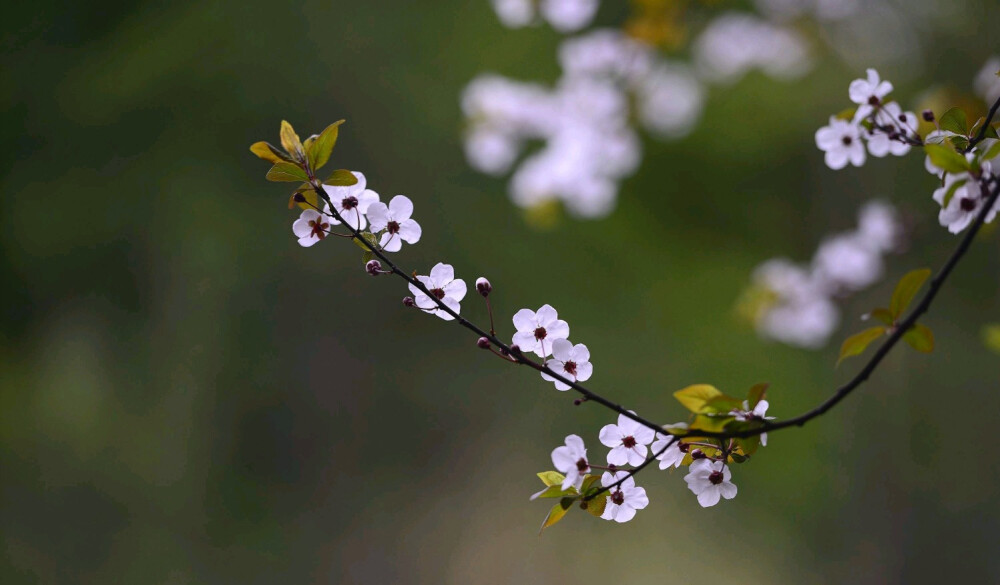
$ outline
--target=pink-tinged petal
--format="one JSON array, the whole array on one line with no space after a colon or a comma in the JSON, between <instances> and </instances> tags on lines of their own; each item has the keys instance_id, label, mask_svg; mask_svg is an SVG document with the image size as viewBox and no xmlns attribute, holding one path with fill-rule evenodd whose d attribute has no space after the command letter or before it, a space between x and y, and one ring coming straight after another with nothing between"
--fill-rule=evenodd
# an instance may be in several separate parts
<instances>
[{"instance_id":1,"label":"pink-tinged petal","mask_svg":"<svg viewBox=\"0 0 1000 585\"><path fill-rule=\"evenodd\" d=\"M851 101L857 104L865 104L870 96L868 93L871 87L870 83L862 79L858 79L851 82L849 86L849 97Z\"/></svg>"},{"instance_id":2,"label":"pink-tinged petal","mask_svg":"<svg viewBox=\"0 0 1000 585\"><path fill-rule=\"evenodd\" d=\"M379 195L375 192L366 188L358 198L358 204L357 208L362 214L366 213L370 206L378 202L379 202Z\"/></svg>"},{"instance_id":3,"label":"pink-tinged petal","mask_svg":"<svg viewBox=\"0 0 1000 585\"><path fill-rule=\"evenodd\" d=\"M398 234L400 238L410 244L416 244L420 239L422 234L422 230L419 224L415 221L411 219L406 219L400 223L400 226Z\"/></svg>"},{"instance_id":4,"label":"pink-tinged petal","mask_svg":"<svg viewBox=\"0 0 1000 585\"><path fill-rule=\"evenodd\" d=\"M859 141L855 141L852 145L849 150L850 162L855 166L859 167L863 165L866 159L866 151L863 144Z\"/></svg>"},{"instance_id":5,"label":"pink-tinged petal","mask_svg":"<svg viewBox=\"0 0 1000 585\"><path fill-rule=\"evenodd\" d=\"M635 447L627 450L628 454L628 460L630 465L637 466L645 462L648 451L646 446L642 445L636 445Z\"/></svg>"},{"instance_id":6,"label":"pink-tinged petal","mask_svg":"<svg viewBox=\"0 0 1000 585\"><path fill-rule=\"evenodd\" d=\"M535 312L528 309L520 309L513 317L513 323L516 329L520 332L531 331L533 336L533 332L537 325L537 321Z\"/></svg>"},{"instance_id":7,"label":"pink-tinged petal","mask_svg":"<svg viewBox=\"0 0 1000 585\"><path fill-rule=\"evenodd\" d=\"M593 367L591 363L587 362L583 363L577 363L576 378L577 382L581 382L589 380L592 375L593 371Z\"/></svg>"},{"instance_id":8,"label":"pink-tinged petal","mask_svg":"<svg viewBox=\"0 0 1000 585\"><path fill-rule=\"evenodd\" d=\"M396 195L390 201L389 206L393 219L398 222L402 222L410 218L413 212L413 205L411 200L407 197L403 195Z\"/></svg>"},{"instance_id":9,"label":"pink-tinged petal","mask_svg":"<svg viewBox=\"0 0 1000 585\"><path fill-rule=\"evenodd\" d=\"M883 134L878 134L869 139L868 144L868 150L871 155L880 158L885 156L889 153L891 146L891 142L887 135Z\"/></svg>"},{"instance_id":10,"label":"pink-tinged petal","mask_svg":"<svg viewBox=\"0 0 1000 585\"><path fill-rule=\"evenodd\" d=\"M375 202L368 208L366 213L373 232L377 232L386 228L389 220L389 208L383 203L379 202Z\"/></svg>"},{"instance_id":11,"label":"pink-tinged petal","mask_svg":"<svg viewBox=\"0 0 1000 585\"><path fill-rule=\"evenodd\" d=\"M893 86L891 82L887 81L883 81L877 84L874 89L873 94L881 99L893 91Z\"/></svg>"},{"instance_id":12,"label":"pink-tinged petal","mask_svg":"<svg viewBox=\"0 0 1000 585\"><path fill-rule=\"evenodd\" d=\"M760 438L761 445L765 447L767 446L767 433L761 433Z\"/></svg>"},{"instance_id":13,"label":"pink-tinged petal","mask_svg":"<svg viewBox=\"0 0 1000 585\"><path fill-rule=\"evenodd\" d=\"M645 489L640 487L634 487L626 492L626 501L629 506L635 509L643 509L648 506L649 502Z\"/></svg>"},{"instance_id":14,"label":"pink-tinged petal","mask_svg":"<svg viewBox=\"0 0 1000 585\"><path fill-rule=\"evenodd\" d=\"M737 495L738 487L731 483L723 483L718 486L722 496L726 499L733 499Z\"/></svg>"},{"instance_id":15,"label":"pink-tinged petal","mask_svg":"<svg viewBox=\"0 0 1000 585\"><path fill-rule=\"evenodd\" d=\"M602 514L601 518L610 521L614 519L618 506L611 501L610 497L607 497L606 500L605 510Z\"/></svg>"},{"instance_id":16,"label":"pink-tinged petal","mask_svg":"<svg viewBox=\"0 0 1000 585\"><path fill-rule=\"evenodd\" d=\"M415 303L417 307L426 310L436 309L438 307L437 303L428 296L424 294L420 293L415 298Z\"/></svg>"},{"instance_id":17,"label":"pink-tinged petal","mask_svg":"<svg viewBox=\"0 0 1000 585\"><path fill-rule=\"evenodd\" d=\"M544 372L540 372L541 377L546 381L551 382L556 382L556 379Z\"/></svg>"},{"instance_id":18,"label":"pink-tinged petal","mask_svg":"<svg viewBox=\"0 0 1000 585\"><path fill-rule=\"evenodd\" d=\"M424 293L417 288L417 287L412 284L408 284L408 288L411 294L415 297L423 295Z\"/></svg>"},{"instance_id":19,"label":"pink-tinged petal","mask_svg":"<svg viewBox=\"0 0 1000 585\"><path fill-rule=\"evenodd\" d=\"M548 328L550 324L557 319L557 312L552 306L545 304L537 311L536 316L538 322L540 326Z\"/></svg>"},{"instance_id":20,"label":"pink-tinged petal","mask_svg":"<svg viewBox=\"0 0 1000 585\"><path fill-rule=\"evenodd\" d=\"M578 344L573 347L571 354L571 360L578 364L590 361L590 352L586 345L582 344Z\"/></svg>"},{"instance_id":21,"label":"pink-tinged petal","mask_svg":"<svg viewBox=\"0 0 1000 585\"><path fill-rule=\"evenodd\" d=\"M623 446L614 447L608 454L607 459L608 463L614 465L625 465L629 460L629 455L630 451Z\"/></svg>"},{"instance_id":22,"label":"pink-tinged petal","mask_svg":"<svg viewBox=\"0 0 1000 585\"><path fill-rule=\"evenodd\" d=\"M442 288L448 298L451 298L457 301L461 301L467 294L467 286L464 280L460 279L456 279L444 285Z\"/></svg>"},{"instance_id":23,"label":"pink-tinged petal","mask_svg":"<svg viewBox=\"0 0 1000 585\"><path fill-rule=\"evenodd\" d=\"M380 247L381 245L386 252L397 252L402 248L402 243L397 234L395 235L384 232L380 240Z\"/></svg>"},{"instance_id":24,"label":"pink-tinged petal","mask_svg":"<svg viewBox=\"0 0 1000 585\"><path fill-rule=\"evenodd\" d=\"M602 444L608 447L615 447L621 445L622 435L617 425L613 424L608 424L603 427L599 433L599 439Z\"/></svg>"},{"instance_id":25,"label":"pink-tinged petal","mask_svg":"<svg viewBox=\"0 0 1000 585\"><path fill-rule=\"evenodd\" d=\"M826 152L825 157L825 162L830 169L837 170L843 169L847 165L848 159L848 154L842 149L838 149L836 150L831 150Z\"/></svg>"},{"instance_id":26,"label":"pink-tinged petal","mask_svg":"<svg viewBox=\"0 0 1000 585\"><path fill-rule=\"evenodd\" d=\"M622 437L634 435L636 430L639 426L639 423L638 423L624 414L619 414L617 424Z\"/></svg>"},{"instance_id":27,"label":"pink-tinged petal","mask_svg":"<svg viewBox=\"0 0 1000 585\"><path fill-rule=\"evenodd\" d=\"M815 141L818 148L825 151L836 147L842 142L842 132L838 131L833 125L823 127L816 131L815 136Z\"/></svg>"},{"instance_id":28,"label":"pink-tinged petal","mask_svg":"<svg viewBox=\"0 0 1000 585\"><path fill-rule=\"evenodd\" d=\"M512 343L519 346L523 352L533 352L538 344L534 336L533 332L523 331L513 335L512 339Z\"/></svg>"},{"instance_id":29,"label":"pink-tinged petal","mask_svg":"<svg viewBox=\"0 0 1000 585\"><path fill-rule=\"evenodd\" d=\"M614 520L619 523L624 523L629 521L633 519L636 514L636 510L630 507L626 506L617 506L618 509L614 515Z\"/></svg>"},{"instance_id":30,"label":"pink-tinged petal","mask_svg":"<svg viewBox=\"0 0 1000 585\"><path fill-rule=\"evenodd\" d=\"M566 446L558 447L551 453L551 457L553 464L557 470L565 474L570 469L576 469L576 464L579 459L579 457L574 454L570 448Z\"/></svg>"},{"instance_id":31,"label":"pink-tinged petal","mask_svg":"<svg viewBox=\"0 0 1000 585\"><path fill-rule=\"evenodd\" d=\"M561 362L570 361L572 358L571 353L573 348L572 343L565 339L555 339L552 344L552 354L555 359Z\"/></svg>"},{"instance_id":32,"label":"pink-tinged petal","mask_svg":"<svg viewBox=\"0 0 1000 585\"><path fill-rule=\"evenodd\" d=\"M566 391L570 389L572 387L565 383L558 380L554 380L554 383L557 390L562 391ZM569 377L570 380L573 377Z\"/></svg>"},{"instance_id":33,"label":"pink-tinged petal","mask_svg":"<svg viewBox=\"0 0 1000 585\"><path fill-rule=\"evenodd\" d=\"M573 466L566 474L563 482L561 485L561 489L565 491L572 487L577 483L580 478L578 470Z\"/></svg>"},{"instance_id":34,"label":"pink-tinged petal","mask_svg":"<svg viewBox=\"0 0 1000 585\"><path fill-rule=\"evenodd\" d=\"M585 444L583 440L580 436L574 434L566 437L565 444L581 457L585 456L586 452Z\"/></svg>"},{"instance_id":35,"label":"pink-tinged petal","mask_svg":"<svg viewBox=\"0 0 1000 585\"><path fill-rule=\"evenodd\" d=\"M293 224L293 234L300 238L310 237L312 234L312 227L307 219L298 219Z\"/></svg>"},{"instance_id":36,"label":"pink-tinged petal","mask_svg":"<svg viewBox=\"0 0 1000 585\"><path fill-rule=\"evenodd\" d=\"M641 425L637 427L633 436L636 439L637 443L643 446L650 444L655 439L655 431L645 426Z\"/></svg>"},{"instance_id":37,"label":"pink-tinged petal","mask_svg":"<svg viewBox=\"0 0 1000 585\"><path fill-rule=\"evenodd\" d=\"M450 297L446 296L445 298L441 299L442 303L456 313L460 313L460 305L459 301ZM446 320L452 320L455 318L443 311L439 311L439 316Z\"/></svg>"},{"instance_id":38,"label":"pink-tinged petal","mask_svg":"<svg viewBox=\"0 0 1000 585\"><path fill-rule=\"evenodd\" d=\"M613 473L606 471L602 475L601 481L604 488L610 486L626 475L626 471L617 471Z\"/></svg>"},{"instance_id":39,"label":"pink-tinged petal","mask_svg":"<svg viewBox=\"0 0 1000 585\"><path fill-rule=\"evenodd\" d=\"M310 237L302 237L298 239L298 243L303 247L310 247L321 240L317 239L319 238Z\"/></svg>"},{"instance_id":40,"label":"pink-tinged petal","mask_svg":"<svg viewBox=\"0 0 1000 585\"><path fill-rule=\"evenodd\" d=\"M453 266L442 263L437 263L430 272L430 278L436 287L440 287L454 280L454 271Z\"/></svg>"},{"instance_id":41,"label":"pink-tinged petal","mask_svg":"<svg viewBox=\"0 0 1000 585\"><path fill-rule=\"evenodd\" d=\"M720 491L717 489L708 489L698 494L697 499L700 505L707 508L716 505L720 499Z\"/></svg>"},{"instance_id":42,"label":"pink-tinged petal","mask_svg":"<svg viewBox=\"0 0 1000 585\"><path fill-rule=\"evenodd\" d=\"M570 329L566 321L560 320L555 320L546 325L545 326L547 334L546 340L564 339L568 338Z\"/></svg>"}]
</instances>

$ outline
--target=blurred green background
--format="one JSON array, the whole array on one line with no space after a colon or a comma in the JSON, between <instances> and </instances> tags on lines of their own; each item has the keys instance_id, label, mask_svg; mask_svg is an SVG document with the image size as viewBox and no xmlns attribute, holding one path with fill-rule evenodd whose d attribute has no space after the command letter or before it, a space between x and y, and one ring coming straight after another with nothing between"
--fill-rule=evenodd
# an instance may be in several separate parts
<instances>
[{"instance_id":1,"label":"blurred green background","mask_svg":"<svg viewBox=\"0 0 1000 585\"><path fill-rule=\"evenodd\" d=\"M775 433L764 453L734 470L740 496L709 510L700 509L678 473L642 476L652 504L627 526L575 514L538 537L547 505L527 500L565 434L581 433L597 459L604 453L595 436L613 417L594 405L579 407L528 371L502 365L456 326L401 308L402 284L364 275L356 248L337 241L302 250L291 235L286 186L264 182L267 166L246 150L256 139L275 141L283 117L304 136L347 117L331 166L361 170L384 199L401 192L413 198L425 238L397 256L404 266L422 271L445 259L467 280L488 275L505 338L514 311L551 302L594 355L593 387L657 420L683 419L671 392L702 381L739 395L755 382L771 381L771 414L785 418L812 407L852 374L859 361L833 370L837 340L860 326L853 318L888 298L894 279L912 268L940 265L957 240L938 227L921 156L870 162L863 170L828 171L813 143L814 130L847 105L846 85L862 71L823 54L814 73L791 85L753 74L734 87L711 91L705 118L691 137L675 143L647 142L643 166L623 187L617 211L608 219L534 230L507 199L505 182L471 172L462 156L459 94L482 70L551 83L559 35L544 27L518 31L502 29L487 2L39 2L7 5L0 40L0 186L0 411L2 494L0 583L520 583L617 582L864 583L996 582L1000 575L1000 468L993 453L1000 367L978 339L981 322L1000 320L997 237L989 234L974 248L925 321L937 332L939 349L927 358L901 347L851 400L806 428ZM806 262L825 233L853 229L858 206L881 195L909 213L912 246L892 262L886 282L849 300L844 329L825 351L809 352L763 342L734 316L733 304L757 263L780 254ZM905 105L931 85L966 90L994 47L1000 20L993 0L948 3L951 17L919 31L924 50L883 70ZM623 9L608 2L598 22L620 23ZM462 311L482 323L485 309L470 295Z\"/></svg>"}]
</instances>

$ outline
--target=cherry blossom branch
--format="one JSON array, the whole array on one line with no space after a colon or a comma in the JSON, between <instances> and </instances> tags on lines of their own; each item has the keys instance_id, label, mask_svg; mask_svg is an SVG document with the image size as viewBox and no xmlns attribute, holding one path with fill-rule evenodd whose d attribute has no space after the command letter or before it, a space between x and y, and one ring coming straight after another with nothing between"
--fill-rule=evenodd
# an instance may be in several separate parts
<instances>
[{"instance_id":1,"label":"cherry blossom branch","mask_svg":"<svg viewBox=\"0 0 1000 585\"><path fill-rule=\"evenodd\" d=\"M412 275L401 269L393 262L375 245L371 243L351 224L345 221L331 201L320 181L309 170L309 183L315 193L328 204L327 214L346 226L358 242L388 267L390 272L404 279L411 285L425 294L443 311L452 317L458 324L475 333L500 349L503 354L510 355L515 363L525 365L554 378L569 386L582 395L586 401L592 401L631 419L640 424L657 432L663 432L663 427L638 415L565 377L546 366L526 357L516 346L508 346L493 334L485 331L456 312L435 296L425 285Z\"/></svg>"},{"instance_id":2,"label":"cherry blossom branch","mask_svg":"<svg viewBox=\"0 0 1000 585\"><path fill-rule=\"evenodd\" d=\"M1000 97L994 103L989 111L987 116L976 137L970 140L965 152L971 152L974 147L983 140L985 139L987 131L1000 106Z\"/></svg>"}]
</instances>

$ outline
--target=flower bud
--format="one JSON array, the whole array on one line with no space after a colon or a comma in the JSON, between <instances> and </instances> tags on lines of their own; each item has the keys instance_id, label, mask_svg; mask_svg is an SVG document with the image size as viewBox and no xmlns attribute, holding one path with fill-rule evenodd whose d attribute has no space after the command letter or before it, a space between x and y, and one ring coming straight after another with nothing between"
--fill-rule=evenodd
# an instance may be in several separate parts
<instances>
[{"instance_id":1,"label":"flower bud","mask_svg":"<svg viewBox=\"0 0 1000 585\"><path fill-rule=\"evenodd\" d=\"M935 118L935 116L932 110L928 109L927 109L922 112L922 116L925 121L928 122L934 122Z\"/></svg>"},{"instance_id":2,"label":"flower bud","mask_svg":"<svg viewBox=\"0 0 1000 585\"><path fill-rule=\"evenodd\" d=\"M520 348L517 344L512 344L510 347L510 352L513 353L520 353L521 349Z\"/></svg>"},{"instance_id":3,"label":"flower bud","mask_svg":"<svg viewBox=\"0 0 1000 585\"><path fill-rule=\"evenodd\" d=\"M485 277L481 277L476 280L476 289L480 295L487 298L492 290L492 285Z\"/></svg>"},{"instance_id":4,"label":"flower bud","mask_svg":"<svg viewBox=\"0 0 1000 585\"><path fill-rule=\"evenodd\" d=\"M381 263L377 260L374 259L367 262L365 269L367 273L373 276L377 276L381 273L382 269Z\"/></svg>"},{"instance_id":5,"label":"flower bud","mask_svg":"<svg viewBox=\"0 0 1000 585\"><path fill-rule=\"evenodd\" d=\"M407 307L414 307L416 306L415 301L413 298L408 296L409 297L405 297L402 301L403 305Z\"/></svg>"},{"instance_id":6,"label":"flower bud","mask_svg":"<svg viewBox=\"0 0 1000 585\"><path fill-rule=\"evenodd\" d=\"M690 454L693 460L698 460L707 458L703 451L699 449L693 449Z\"/></svg>"},{"instance_id":7,"label":"flower bud","mask_svg":"<svg viewBox=\"0 0 1000 585\"><path fill-rule=\"evenodd\" d=\"M679 444L678 442L678 449L683 453L688 453L690 449L690 445L688 443L684 443L680 442Z\"/></svg>"},{"instance_id":8,"label":"flower bud","mask_svg":"<svg viewBox=\"0 0 1000 585\"><path fill-rule=\"evenodd\" d=\"M477 346L482 349L489 349L490 345L490 344L489 340L485 337L480 337L477 341Z\"/></svg>"},{"instance_id":9,"label":"flower bud","mask_svg":"<svg viewBox=\"0 0 1000 585\"><path fill-rule=\"evenodd\" d=\"M306 199L304 195L300 192L296 192L293 196L293 200L297 203L302 203L306 202Z\"/></svg>"}]
</instances>

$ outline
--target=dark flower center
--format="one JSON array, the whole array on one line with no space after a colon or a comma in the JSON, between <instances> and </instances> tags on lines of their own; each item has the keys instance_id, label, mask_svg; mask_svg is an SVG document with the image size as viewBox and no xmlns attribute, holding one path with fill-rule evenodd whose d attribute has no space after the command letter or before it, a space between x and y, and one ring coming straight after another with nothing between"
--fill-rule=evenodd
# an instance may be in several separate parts
<instances>
[{"instance_id":1,"label":"dark flower center","mask_svg":"<svg viewBox=\"0 0 1000 585\"><path fill-rule=\"evenodd\" d=\"M539 327L535 329L534 334L536 340L541 340L545 338L547 334L546 329L543 327Z\"/></svg>"},{"instance_id":2,"label":"dark flower center","mask_svg":"<svg viewBox=\"0 0 1000 585\"><path fill-rule=\"evenodd\" d=\"M445 296L445 292L440 288L432 288L434 289L430 289L430 293L439 300L444 298Z\"/></svg>"},{"instance_id":3,"label":"dark flower center","mask_svg":"<svg viewBox=\"0 0 1000 585\"><path fill-rule=\"evenodd\" d=\"M311 236L315 236L319 239L324 239L326 235L326 231L329 227L329 223L324 223L320 221L313 220L308 222L312 229L311 232Z\"/></svg>"},{"instance_id":4,"label":"dark flower center","mask_svg":"<svg viewBox=\"0 0 1000 585\"><path fill-rule=\"evenodd\" d=\"M387 229L390 234L397 234L400 228L399 224L395 221L389 221L387 225Z\"/></svg>"},{"instance_id":5,"label":"dark flower center","mask_svg":"<svg viewBox=\"0 0 1000 585\"><path fill-rule=\"evenodd\" d=\"M878 106L880 103L880 99L876 96L874 95L869 98L868 103L873 106Z\"/></svg>"},{"instance_id":6,"label":"dark flower center","mask_svg":"<svg viewBox=\"0 0 1000 585\"><path fill-rule=\"evenodd\" d=\"M974 210L976 206L976 202L970 198L962 198L960 202L960 206L963 211L970 212Z\"/></svg>"},{"instance_id":7,"label":"dark flower center","mask_svg":"<svg viewBox=\"0 0 1000 585\"><path fill-rule=\"evenodd\" d=\"M630 449L636 446L637 443L633 436L627 436L622 439L622 443L625 447Z\"/></svg>"},{"instance_id":8,"label":"dark flower center","mask_svg":"<svg viewBox=\"0 0 1000 585\"><path fill-rule=\"evenodd\" d=\"M355 196L350 196L342 199L342 208L346 211L355 208L358 204L358 200Z\"/></svg>"},{"instance_id":9,"label":"dark flower center","mask_svg":"<svg viewBox=\"0 0 1000 585\"><path fill-rule=\"evenodd\" d=\"M589 467L588 463L585 459L581 457L576 464L578 471L582 473L588 471Z\"/></svg>"},{"instance_id":10,"label":"dark flower center","mask_svg":"<svg viewBox=\"0 0 1000 585\"><path fill-rule=\"evenodd\" d=\"M710 482L714 485L720 485L723 481L723 473L719 471L713 471L708 478Z\"/></svg>"},{"instance_id":11,"label":"dark flower center","mask_svg":"<svg viewBox=\"0 0 1000 585\"><path fill-rule=\"evenodd\" d=\"M577 364L572 361L567 361L563 366L566 372L574 377L578 374L576 372L577 368Z\"/></svg>"},{"instance_id":12,"label":"dark flower center","mask_svg":"<svg viewBox=\"0 0 1000 585\"><path fill-rule=\"evenodd\" d=\"M901 122L906 123L907 121L905 114L901 114L898 116L898 120Z\"/></svg>"},{"instance_id":13,"label":"dark flower center","mask_svg":"<svg viewBox=\"0 0 1000 585\"><path fill-rule=\"evenodd\" d=\"M853 140L850 136L843 136L842 139L842 143L846 146L848 146L852 144Z\"/></svg>"},{"instance_id":14,"label":"dark flower center","mask_svg":"<svg viewBox=\"0 0 1000 585\"><path fill-rule=\"evenodd\" d=\"M624 494L620 490L616 490L610 497L612 502L613 503L620 506L624 503Z\"/></svg>"}]
</instances>

